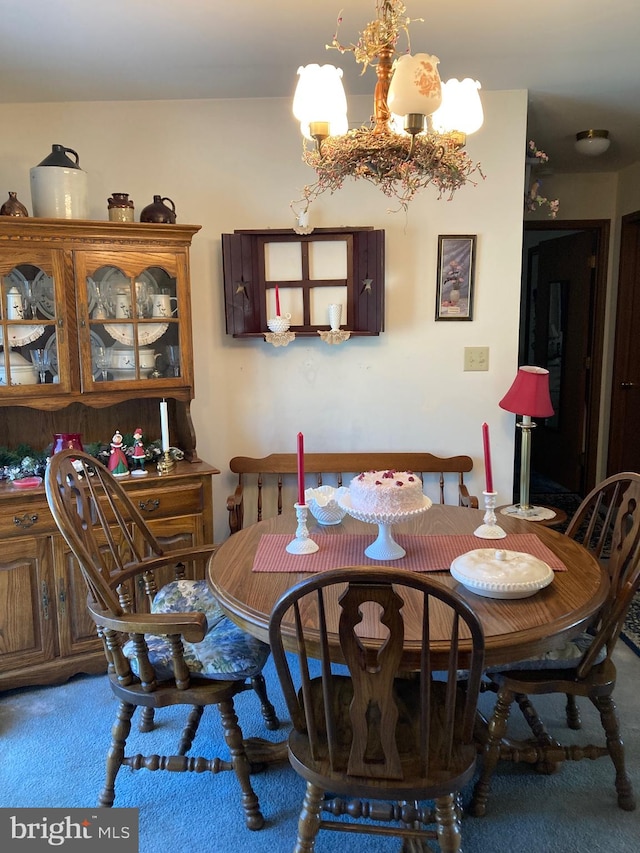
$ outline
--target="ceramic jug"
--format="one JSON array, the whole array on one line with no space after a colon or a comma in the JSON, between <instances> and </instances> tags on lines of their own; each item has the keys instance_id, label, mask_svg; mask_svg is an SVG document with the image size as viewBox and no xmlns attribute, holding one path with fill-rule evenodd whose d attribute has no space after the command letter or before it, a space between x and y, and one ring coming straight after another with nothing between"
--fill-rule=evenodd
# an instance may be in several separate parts
<instances>
[{"instance_id":1,"label":"ceramic jug","mask_svg":"<svg viewBox=\"0 0 640 853\"><path fill-rule=\"evenodd\" d=\"M0 208L0 215L27 217L29 216L27 209L18 199L16 191L9 191L9 197Z\"/></svg>"},{"instance_id":2,"label":"ceramic jug","mask_svg":"<svg viewBox=\"0 0 640 853\"><path fill-rule=\"evenodd\" d=\"M134 222L134 201L130 200L127 193L118 193L114 192L108 199L108 215L110 221Z\"/></svg>"},{"instance_id":3,"label":"ceramic jug","mask_svg":"<svg viewBox=\"0 0 640 853\"><path fill-rule=\"evenodd\" d=\"M33 213L35 217L66 219L88 219L88 198L87 175L79 166L79 155L73 150L54 143L51 153L37 166L30 169L30 177ZM68 158L67 153L71 154L74 159Z\"/></svg>"},{"instance_id":4,"label":"ceramic jug","mask_svg":"<svg viewBox=\"0 0 640 853\"><path fill-rule=\"evenodd\" d=\"M176 214L174 202L169 198L158 195L154 195L152 204L146 206L142 211L140 217L140 222L146 222L176 224ZM163 203L168 202L170 207Z\"/></svg>"}]
</instances>

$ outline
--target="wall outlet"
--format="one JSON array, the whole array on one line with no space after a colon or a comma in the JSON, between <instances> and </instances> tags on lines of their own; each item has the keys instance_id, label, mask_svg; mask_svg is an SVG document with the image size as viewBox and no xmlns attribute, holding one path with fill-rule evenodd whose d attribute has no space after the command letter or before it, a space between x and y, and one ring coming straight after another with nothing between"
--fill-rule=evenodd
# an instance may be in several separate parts
<instances>
[{"instance_id":1,"label":"wall outlet","mask_svg":"<svg viewBox=\"0 0 640 853\"><path fill-rule=\"evenodd\" d=\"M488 371L489 367L489 347L464 347L464 371Z\"/></svg>"}]
</instances>

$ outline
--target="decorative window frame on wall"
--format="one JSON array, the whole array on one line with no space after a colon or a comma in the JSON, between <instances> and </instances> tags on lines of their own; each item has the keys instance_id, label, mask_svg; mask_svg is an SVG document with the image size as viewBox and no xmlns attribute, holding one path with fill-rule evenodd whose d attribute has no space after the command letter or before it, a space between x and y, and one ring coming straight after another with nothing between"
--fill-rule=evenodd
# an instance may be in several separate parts
<instances>
[{"instance_id":1,"label":"decorative window frame on wall","mask_svg":"<svg viewBox=\"0 0 640 853\"><path fill-rule=\"evenodd\" d=\"M222 248L226 325L226 332L236 338L259 337L268 332L267 321L274 313L276 284L285 311L293 313L290 329L298 337L318 337L318 332L330 329L328 317L319 317L313 307L317 297L322 297L321 289L327 288L332 297L328 302L336 302L336 288L344 290L344 305L341 327L353 336L378 336L384 329L384 231L366 227L352 228L318 228L306 236L298 234L291 229L237 230L230 234L222 234ZM345 268L341 277L312 277L314 245L328 242L345 244ZM300 277L280 280L269 276L267 255L270 244L290 244L294 257L299 250ZM292 312L290 300L296 300Z\"/></svg>"}]
</instances>

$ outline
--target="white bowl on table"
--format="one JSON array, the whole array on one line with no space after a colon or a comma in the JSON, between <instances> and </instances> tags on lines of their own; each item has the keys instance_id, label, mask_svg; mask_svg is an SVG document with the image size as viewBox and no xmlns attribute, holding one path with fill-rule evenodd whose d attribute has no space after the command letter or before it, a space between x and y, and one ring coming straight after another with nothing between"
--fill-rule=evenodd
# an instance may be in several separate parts
<instances>
[{"instance_id":1,"label":"white bowl on table","mask_svg":"<svg viewBox=\"0 0 640 853\"><path fill-rule=\"evenodd\" d=\"M348 492L348 488L344 487L335 488L331 486L323 486L305 490L305 502L314 518L322 525L335 525L340 523L347 512L338 503L339 498Z\"/></svg>"}]
</instances>

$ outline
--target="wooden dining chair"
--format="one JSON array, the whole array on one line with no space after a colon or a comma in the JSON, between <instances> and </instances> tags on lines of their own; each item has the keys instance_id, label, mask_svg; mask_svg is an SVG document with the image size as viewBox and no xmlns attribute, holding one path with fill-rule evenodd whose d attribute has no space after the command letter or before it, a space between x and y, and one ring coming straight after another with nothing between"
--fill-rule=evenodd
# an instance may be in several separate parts
<instances>
[{"instance_id":1,"label":"wooden dining chair","mask_svg":"<svg viewBox=\"0 0 640 853\"><path fill-rule=\"evenodd\" d=\"M269 635L275 664L293 724L288 743L290 764L306 781L306 793L299 819L295 853L312 853L319 829L402 836L406 844L437 837L441 850L450 853L460 850L460 790L473 776L477 753L473 738L473 727L484 656L484 637L481 624L469 605L456 593L419 574L388 568L358 566L324 572L306 579L283 595L272 610ZM422 626L420 671L413 674L402 673L404 633L403 606L419 613ZM439 650L448 649L448 667L436 677L432 655L436 635ZM349 822L321 819L321 812L350 818ZM464 685L456 678L462 667L469 671ZM333 658L346 661L346 666L333 663L330 634L334 634ZM425 800L435 800L435 809L417 804ZM294 676L296 658L284 650L294 650L299 663Z\"/></svg>"},{"instance_id":2,"label":"wooden dining chair","mask_svg":"<svg viewBox=\"0 0 640 853\"><path fill-rule=\"evenodd\" d=\"M620 733L616 708L612 696L616 680L616 669L611 657L633 597L640 587L640 473L622 473L606 479L587 496L570 521L566 535L578 540L606 566L611 581L608 595L590 630L561 647L537 658L512 664L508 668L488 673L492 689L497 692L497 700L488 727L481 772L475 788L470 811L477 816L485 815L491 780L499 759L521 760L534 764L544 772L554 769L563 761L610 756L615 769L615 784L619 808L630 811L636 807L634 793L625 765L624 745ZM580 729L580 720L574 697L587 697L598 710L605 736L605 744L574 744L566 747L549 734L531 701L531 695L565 694L567 698L567 721L571 728ZM515 700L534 734L531 740L516 742L507 738L508 719Z\"/></svg>"},{"instance_id":3,"label":"wooden dining chair","mask_svg":"<svg viewBox=\"0 0 640 853\"><path fill-rule=\"evenodd\" d=\"M234 696L253 685L261 698L263 715L269 729L279 724L266 694L262 672L270 647L241 631L226 617L204 581L186 579L187 568L213 554L214 545L175 549L160 543L120 483L103 465L86 453L70 450L53 455L48 462L45 478L47 500L55 522L78 563L88 589L87 607L104 645L111 688L119 703L106 764L106 779L98 804L112 807L115 797L115 780L121 766L176 771L209 771L234 770L240 785L246 824L250 829L260 829L264 821L250 781L250 765L234 706ZM125 755L125 750L134 712L141 707L140 730L149 732L154 726L154 710L180 704L191 708L175 755ZM205 706L218 705L231 760L188 756Z\"/></svg>"}]
</instances>

